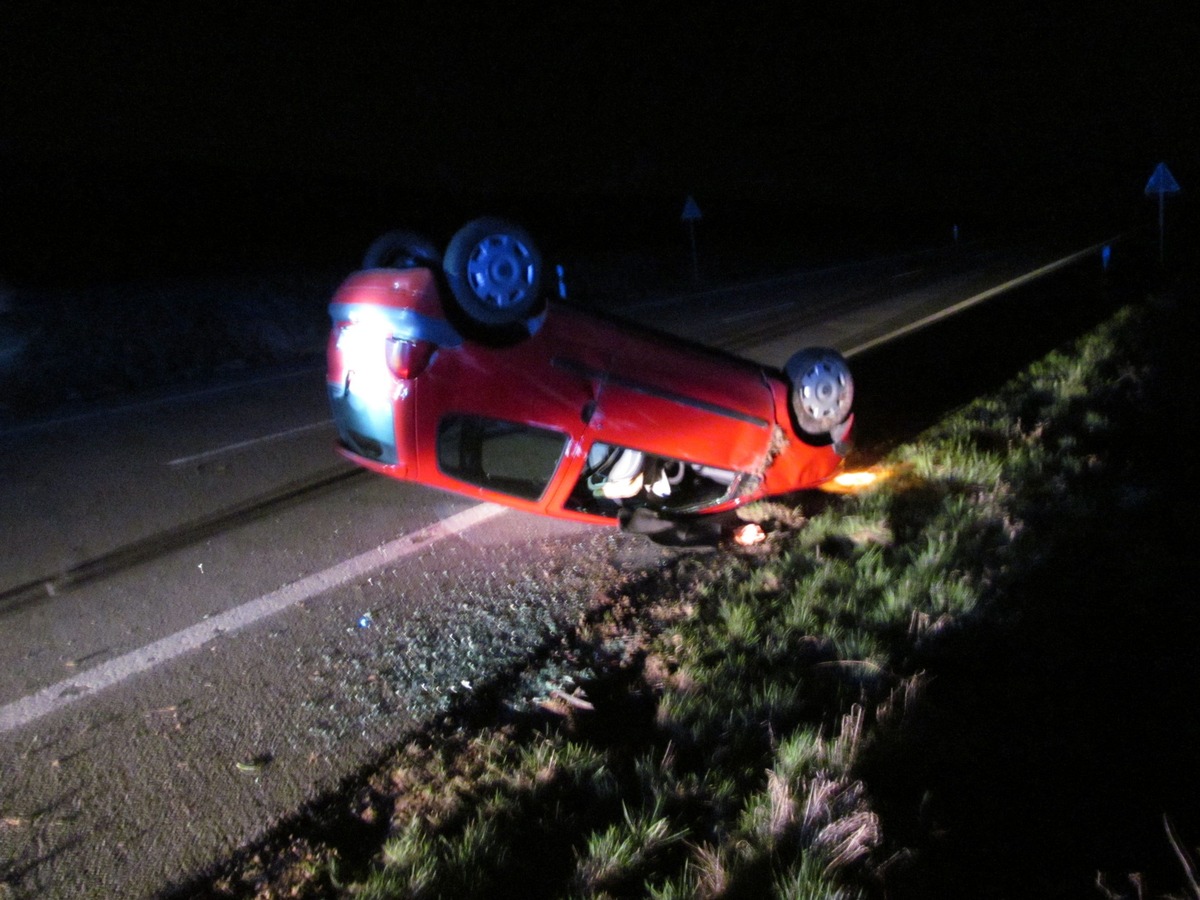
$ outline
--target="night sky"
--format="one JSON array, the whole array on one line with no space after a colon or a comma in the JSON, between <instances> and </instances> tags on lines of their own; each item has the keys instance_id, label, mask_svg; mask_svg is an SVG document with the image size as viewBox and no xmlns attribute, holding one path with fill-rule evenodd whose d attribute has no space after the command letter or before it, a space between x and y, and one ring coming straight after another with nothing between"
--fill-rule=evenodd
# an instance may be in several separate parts
<instances>
[{"instance_id":1,"label":"night sky","mask_svg":"<svg viewBox=\"0 0 1200 900\"><path fill-rule=\"evenodd\" d=\"M1144 183L1157 162L1166 160L1185 190L1200 187L1200 29L1161 4L947 4L937 13L908 4L838 3L819 13L813 4L479 3L307 4L161 4L20 4L0 9L0 190L10 212L4 227L46 237L78 216L108 223L186 218L164 210L183 207L237 217L326 215L334 207L342 224L361 214L364 230L406 204L482 205L499 195L578 209L658 196L678 205L691 193L707 211L770 204L787 211L842 209L849 215L973 217L1119 216L1140 208Z\"/></svg>"}]
</instances>

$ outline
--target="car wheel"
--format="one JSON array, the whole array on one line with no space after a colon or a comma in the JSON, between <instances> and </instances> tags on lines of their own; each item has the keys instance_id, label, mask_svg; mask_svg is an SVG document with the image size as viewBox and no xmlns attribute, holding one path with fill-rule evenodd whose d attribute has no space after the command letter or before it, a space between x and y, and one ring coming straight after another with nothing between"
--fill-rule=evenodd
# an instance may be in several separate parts
<instances>
[{"instance_id":1,"label":"car wheel","mask_svg":"<svg viewBox=\"0 0 1200 900\"><path fill-rule=\"evenodd\" d=\"M538 304L543 265L541 255L528 233L514 224L497 218L480 218L467 223L451 239L446 251L443 266L451 291L461 311L474 322L485 325L501 325L515 323L530 316Z\"/></svg>"},{"instance_id":2,"label":"car wheel","mask_svg":"<svg viewBox=\"0 0 1200 900\"><path fill-rule=\"evenodd\" d=\"M369 246L364 256L363 269L382 268L398 268L403 269L420 267L435 268L441 265L441 255L436 245L419 235L405 230L397 230L384 233Z\"/></svg>"},{"instance_id":3,"label":"car wheel","mask_svg":"<svg viewBox=\"0 0 1200 900\"><path fill-rule=\"evenodd\" d=\"M800 431L814 437L827 438L832 430L849 416L853 400L853 381L847 362L841 354L831 348L808 348L793 355L784 368L791 385L792 410Z\"/></svg>"}]
</instances>

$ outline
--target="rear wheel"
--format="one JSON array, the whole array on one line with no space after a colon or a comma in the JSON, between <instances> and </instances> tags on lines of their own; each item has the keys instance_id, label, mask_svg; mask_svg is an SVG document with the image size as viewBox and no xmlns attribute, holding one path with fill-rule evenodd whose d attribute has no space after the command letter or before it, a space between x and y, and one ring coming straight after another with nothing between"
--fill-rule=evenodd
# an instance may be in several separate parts
<instances>
[{"instance_id":1,"label":"rear wheel","mask_svg":"<svg viewBox=\"0 0 1200 900\"><path fill-rule=\"evenodd\" d=\"M382 268L397 268L404 269L420 267L435 268L441 265L441 255L437 247L432 242L417 234L404 230L397 230L384 233L369 246L364 256L363 269Z\"/></svg>"},{"instance_id":2,"label":"rear wheel","mask_svg":"<svg viewBox=\"0 0 1200 900\"><path fill-rule=\"evenodd\" d=\"M784 368L791 385L791 406L800 431L815 438L828 439L833 429L845 421L850 414L854 391L853 380L844 356L830 348L808 348L793 355Z\"/></svg>"},{"instance_id":3,"label":"rear wheel","mask_svg":"<svg viewBox=\"0 0 1200 900\"><path fill-rule=\"evenodd\" d=\"M497 218L481 218L469 222L453 236L447 248L443 266L451 291L460 310L474 322L484 325L503 325L515 323L529 317L535 310L539 301L543 262L539 251L528 233L515 224Z\"/></svg>"}]
</instances>

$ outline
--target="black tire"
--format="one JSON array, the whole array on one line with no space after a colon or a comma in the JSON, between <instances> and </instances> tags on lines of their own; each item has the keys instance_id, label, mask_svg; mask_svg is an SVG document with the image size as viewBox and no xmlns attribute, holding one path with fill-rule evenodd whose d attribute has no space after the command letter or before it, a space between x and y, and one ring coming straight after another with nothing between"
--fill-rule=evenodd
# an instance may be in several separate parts
<instances>
[{"instance_id":1,"label":"black tire","mask_svg":"<svg viewBox=\"0 0 1200 900\"><path fill-rule=\"evenodd\" d=\"M451 292L461 312L475 323L490 326L517 323L532 315L539 305L543 263L539 250L528 233L515 224L496 218L480 218L467 223L451 238L444 258L443 267Z\"/></svg>"},{"instance_id":2,"label":"black tire","mask_svg":"<svg viewBox=\"0 0 1200 900\"><path fill-rule=\"evenodd\" d=\"M830 439L832 430L844 422L850 414L854 393L853 379L845 358L838 352L830 348L809 348L792 355L784 369L791 385L791 407L799 430L805 435L824 440Z\"/></svg>"},{"instance_id":3,"label":"black tire","mask_svg":"<svg viewBox=\"0 0 1200 900\"><path fill-rule=\"evenodd\" d=\"M363 269L382 268L394 268L405 269L421 267L437 269L441 264L441 254L435 244L421 236L405 230L397 230L384 233L369 246L364 256Z\"/></svg>"}]
</instances>

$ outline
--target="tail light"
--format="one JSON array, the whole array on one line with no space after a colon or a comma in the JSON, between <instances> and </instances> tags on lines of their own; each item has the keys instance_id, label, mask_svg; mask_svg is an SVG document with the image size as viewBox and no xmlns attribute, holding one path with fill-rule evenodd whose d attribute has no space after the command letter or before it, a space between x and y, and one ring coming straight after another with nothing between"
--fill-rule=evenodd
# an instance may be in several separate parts
<instances>
[{"instance_id":1,"label":"tail light","mask_svg":"<svg viewBox=\"0 0 1200 900\"><path fill-rule=\"evenodd\" d=\"M398 379L414 379L428 367L437 345L429 341L389 338L386 343L386 360L388 368Z\"/></svg>"}]
</instances>

